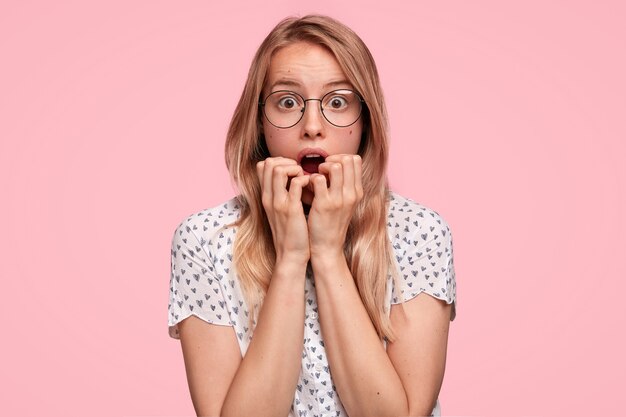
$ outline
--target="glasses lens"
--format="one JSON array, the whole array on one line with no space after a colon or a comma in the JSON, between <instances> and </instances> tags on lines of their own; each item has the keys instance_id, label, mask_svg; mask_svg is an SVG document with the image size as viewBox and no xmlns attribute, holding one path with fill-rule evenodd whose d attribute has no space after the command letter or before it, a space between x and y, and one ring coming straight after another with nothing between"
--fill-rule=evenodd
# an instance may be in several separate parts
<instances>
[{"instance_id":1,"label":"glasses lens","mask_svg":"<svg viewBox=\"0 0 626 417\"><path fill-rule=\"evenodd\" d=\"M351 90L342 89L329 92L319 100L311 99L306 101L317 101L321 102L321 107L324 117L332 124L339 127L344 127L349 126L356 122L360 116L362 109L361 97L355 92ZM303 97L296 93L291 91L280 90L272 93L266 98L263 107L265 116L271 124L278 127L285 128L291 127L298 123L303 115L305 107L305 101Z\"/></svg>"},{"instance_id":2,"label":"glasses lens","mask_svg":"<svg viewBox=\"0 0 626 417\"><path fill-rule=\"evenodd\" d=\"M361 112L361 99L353 90L336 90L325 95L322 99L322 110L328 121L334 125L342 127L351 125L358 120Z\"/></svg>"},{"instance_id":3,"label":"glasses lens","mask_svg":"<svg viewBox=\"0 0 626 417\"><path fill-rule=\"evenodd\" d=\"M296 124L302 116L304 108L304 101L302 97L295 93L290 91L276 91L268 96L265 101L264 108L265 115L272 124L278 127L290 127Z\"/></svg>"}]
</instances>

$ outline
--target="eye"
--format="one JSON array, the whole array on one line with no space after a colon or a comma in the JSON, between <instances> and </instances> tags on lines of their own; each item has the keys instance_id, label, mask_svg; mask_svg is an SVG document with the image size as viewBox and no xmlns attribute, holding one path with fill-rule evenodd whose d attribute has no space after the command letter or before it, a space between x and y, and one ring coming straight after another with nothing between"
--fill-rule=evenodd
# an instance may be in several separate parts
<instances>
[{"instance_id":1,"label":"eye","mask_svg":"<svg viewBox=\"0 0 626 417\"><path fill-rule=\"evenodd\" d=\"M347 104L347 101L342 97L337 97L333 98L330 104L332 108L340 108Z\"/></svg>"},{"instance_id":2,"label":"eye","mask_svg":"<svg viewBox=\"0 0 626 417\"><path fill-rule=\"evenodd\" d=\"M278 101L279 106L288 109L290 109L296 106L296 101L291 97L285 97Z\"/></svg>"},{"instance_id":3,"label":"eye","mask_svg":"<svg viewBox=\"0 0 626 417\"><path fill-rule=\"evenodd\" d=\"M324 108L335 111L338 110L342 110L349 106L351 100L344 94L331 94L326 99L324 104Z\"/></svg>"},{"instance_id":4,"label":"eye","mask_svg":"<svg viewBox=\"0 0 626 417\"><path fill-rule=\"evenodd\" d=\"M276 98L274 102L275 106L279 109L285 111L296 110L302 107L301 99L293 93L282 93L280 94L276 94Z\"/></svg>"}]
</instances>

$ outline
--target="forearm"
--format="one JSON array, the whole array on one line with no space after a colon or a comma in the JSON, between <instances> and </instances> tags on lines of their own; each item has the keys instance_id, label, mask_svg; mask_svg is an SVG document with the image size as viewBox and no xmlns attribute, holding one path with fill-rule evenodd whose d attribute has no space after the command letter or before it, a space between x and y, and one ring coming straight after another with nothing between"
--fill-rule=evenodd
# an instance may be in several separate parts
<instances>
[{"instance_id":1,"label":"forearm","mask_svg":"<svg viewBox=\"0 0 626 417\"><path fill-rule=\"evenodd\" d=\"M306 265L284 264L277 263L266 295L259 314L253 338L228 391L222 410L221 417L242 416L286 416L293 401L295 390L301 367L301 357L303 348L304 322L304 289Z\"/></svg>"},{"instance_id":2,"label":"forearm","mask_svg":"<svg viewBox=\"0 0 626 417\"><path fill-rule=\"evenodd\" d=\"M325 341L325 346L335 386L346 410L350 416L401 416L408 415L407 397L399 377L392 364L361 300L356 285L348 267L345 258L342 256L334 259L324 258L312 259L318 303L320 322Z\"/></svg>"}]
</instances>

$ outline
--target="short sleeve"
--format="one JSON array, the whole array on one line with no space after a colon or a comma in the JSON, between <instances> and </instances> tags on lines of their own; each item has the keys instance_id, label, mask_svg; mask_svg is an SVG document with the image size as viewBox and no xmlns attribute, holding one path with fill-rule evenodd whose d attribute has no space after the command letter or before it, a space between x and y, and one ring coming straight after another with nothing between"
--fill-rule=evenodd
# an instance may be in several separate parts
<instances>
[{"instance_id":1,"label":"short sleeve","mask_svg":"<svg viewBox=\"0 0 626 417\"><path fill-rule=\"evenodd\" d=\"M170 337L179 339L178 323L191 315L196 316L205 321L214 324L232 326L226 306L224 294L210 257L203 246L203 242L197 238L193 228L199 229L193 222L192 217L189 217L178 226L174 233L171 244L171 269L168 314L168 329Z\"/></svg>"},{"instance_id":2,"label":"short sleeve","mask_svg":"<svg viewBox=\"0 0 626 417\"><path fill-rule=\"evenodd\" d=\"M456 286L453 253L453 243L452 234L446 221L436 212L423 206L418 206L418 208L404 218L404 236L393 244L399 268L399 281L400 289L399 293L393 284L391 303L396 304L412 299L423 292L452 305L451 321L456 317Z\"/></svg>"}]
</instances>

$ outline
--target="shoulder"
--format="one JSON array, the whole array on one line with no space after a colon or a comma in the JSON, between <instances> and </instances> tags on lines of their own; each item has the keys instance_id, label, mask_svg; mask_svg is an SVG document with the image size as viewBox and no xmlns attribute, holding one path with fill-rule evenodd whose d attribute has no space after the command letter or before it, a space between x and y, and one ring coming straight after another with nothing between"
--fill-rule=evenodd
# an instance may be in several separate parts
<instances>
[{"instance_id":1,"label":"shoulder","mask_svg":"<svg viewBox=\"0 0 626 417\"><path fill-rule=\"evenodd\" d=\"M391 240L395 241L418 244L414 242L418 240L424 241L442 238L451 238L450 228L446 220L435 210L425 205L391 191L389 194L388 222L387 224ZM409 242L409 237L413 240Z\"/></svg>"},{"instance_id":2,"label":"shoulder","mask_svg":"<svg viewBox=\"0 0 626 417\"><path fill-rule=\"evenodd\" d=\"M239 300L238 293L234 292L234 279L226 279L229 275L232 257L232 246L234 227L230 227L239 217L241 205L235 197L225 203L190 214L179 223L174 232L171 244L171 263L169 317L169 333L171 337L179 339L178 323L191 315L195 315L208 323L233 326L234 320L231 316L230 300ZM236 314L238 307L234 307Z\"/></svg>"},{"instance_id":3,"label":"shoulder","mask_svg":"<svg viewBox=\"0 0 626 417\"><path fill-rule=\"evenodd\" d=\"M188 215L178 224L174 232L174 239L187 239L191 237L198 241L201 245L213 241L216 237L235 222L239 218L241 210L241 205L237 197L234 197L229 200L219 205L209 208L204 209Z\"/></svg>"}]
</instances>

